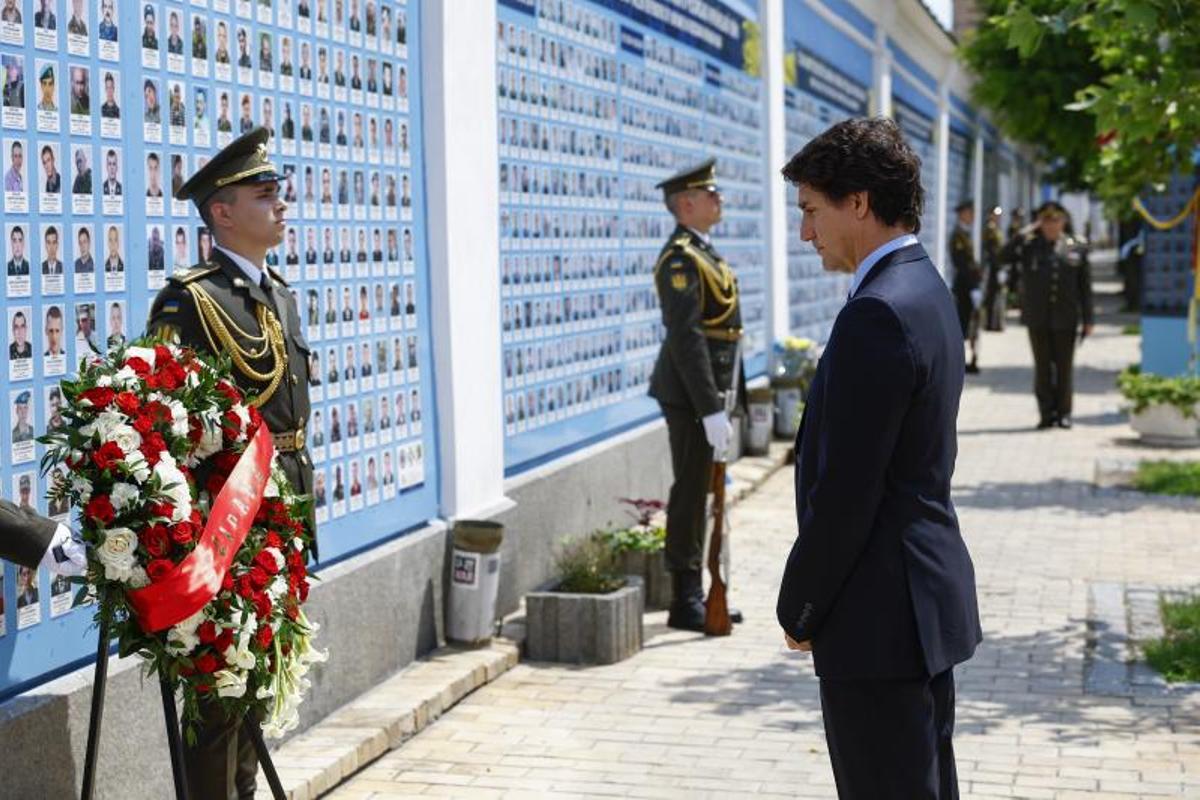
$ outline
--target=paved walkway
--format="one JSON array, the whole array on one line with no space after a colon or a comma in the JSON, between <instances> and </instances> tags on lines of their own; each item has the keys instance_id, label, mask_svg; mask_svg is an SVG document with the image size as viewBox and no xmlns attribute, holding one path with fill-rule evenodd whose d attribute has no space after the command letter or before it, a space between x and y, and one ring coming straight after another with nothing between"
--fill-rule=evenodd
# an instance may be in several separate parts
<instances>
[{"instance_id":1,"label":"paved walkway","mask_svg":"<svg viewBox=\"0 0 1200 800\"><path fill-rule=\"evenodd\" d=\"M1200 514L1197 507L1132 493L1095 492L1090 484L1096 459L1144 457L1119 411L1113 380L1119 368L1138 359L1138 338L1120 334L1120 319L1109 315L1078 353L1075 430L1036 432L1027 337L1019 325L985 336L981 375L970 380L963 399L955 499L977 571L986 640L973 660L959 670L957 761L964 797L1075 798L1200 797L1200 693L1142 698L1092 696L1084 693L1089 585L1095 581L1166 586L1194 584L1200 573ZM711 639L665 629L665 613L648 614L646 650L618 666L585 668L526 662L470 696L433 725L329 795L339 800L437 795L463 797L834 797L816 689L809 657L786 652L772 614L782 565L795 534L790 470L783 470L734 510L733 597L749 619L728 639Z\"/></svg>"}]
</instances>

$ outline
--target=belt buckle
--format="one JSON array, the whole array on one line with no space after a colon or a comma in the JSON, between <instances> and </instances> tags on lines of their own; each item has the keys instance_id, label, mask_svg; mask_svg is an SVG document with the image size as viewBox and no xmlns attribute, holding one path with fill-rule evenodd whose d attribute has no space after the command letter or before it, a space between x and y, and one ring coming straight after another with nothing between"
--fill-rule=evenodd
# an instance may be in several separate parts
<instances>
[{"instance_id":1,"label":"belt buckle","mask_svg":"<svg viewBox=\"0 0 1200 800\"><path fill-rule=\"evenodd\" d=\"M294 449L298 451L304 448L305 444L305 429L303 426L294 431L293 444Z\"/></svg>"}]
</instances>

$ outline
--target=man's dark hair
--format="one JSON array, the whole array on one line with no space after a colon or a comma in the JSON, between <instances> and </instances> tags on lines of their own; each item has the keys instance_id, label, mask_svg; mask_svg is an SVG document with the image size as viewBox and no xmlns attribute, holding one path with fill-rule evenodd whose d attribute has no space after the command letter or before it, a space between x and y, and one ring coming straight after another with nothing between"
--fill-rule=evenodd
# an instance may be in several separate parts
<instances>
[{"instance_id":1,"label":"man's dark hair","mask_svg":"<svg viewBox=\"0 0 1200 800\"><path fill-rule=\"evenodd\" d=\"M785 179L794 186L806 185L839 203L854 192L867 192L870 209L880 221L889 226L899 225L920 231L924 194L920 179L921 160L905 140L897 124L888 118L854 118L837 123L810 141L781 171Z\"/></svg>"},{"instance_id":2,"label":"man's dark hair","mask_svg":"<svg viewBox=\"0 0 1200 800\"><path fill-rule=\"evenodd\" d=\"M206 226L210 231L215 230L212 214L212 204L219 203L232 204L236 202L237 196L233 186L225 186L215 191L204 203L199 209L199 213Z\"/></svg>"}]
</instances>

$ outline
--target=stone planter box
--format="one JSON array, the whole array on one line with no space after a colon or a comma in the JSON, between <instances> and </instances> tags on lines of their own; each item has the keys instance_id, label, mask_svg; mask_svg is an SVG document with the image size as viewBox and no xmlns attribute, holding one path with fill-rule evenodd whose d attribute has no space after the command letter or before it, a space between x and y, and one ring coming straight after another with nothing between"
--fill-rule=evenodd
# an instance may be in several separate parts
<instances>
[{"instance_id":1,"label":"stone planter box","mask_svg":"<svg viewBox=\"0 0 1200 800\"><path fill-rule=\"evenodd\" d=\"M1174 405L1159 403L1147 407L1140 412L1131 413L1131 426L1147 444L1165 446L1193 446L1200 445L1200 404L1191 417L1187 417Z\"/></svg>"},{"instance_id":2,"label":"stone planter box","mask_svg":"<svg viewBox=\"0 0 1200 800\"><path fill-rule=\"evenodd\" d=\"M641 649L643 640L643 588L639 576L628 576L626 586L605 595L575 594L552 591L551 587L526 594L527 631L526 646L530 660L585 664L611 664L632 656Z\"/></svg>"},{"instance_id":3,"label":"stone planter box","mask_svg":"<svg viewBox=\"0 0 1200 800\"><path fill-rule=\"evenodd\" d=\"M641 551L622 551L618 553L617 562L620 572L627 575L641 576L643 584L644 601L646 610L661 610L669 607L672 594L671 575L666 566L665 551L661 549L653 552Z\"/></svg>"}]
</instances>

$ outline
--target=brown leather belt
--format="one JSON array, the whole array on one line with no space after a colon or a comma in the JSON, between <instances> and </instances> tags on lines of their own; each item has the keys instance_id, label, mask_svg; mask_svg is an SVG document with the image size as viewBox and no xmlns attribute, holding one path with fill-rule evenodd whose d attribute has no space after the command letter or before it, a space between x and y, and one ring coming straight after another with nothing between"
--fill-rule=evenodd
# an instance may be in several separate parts
<instances>
[{"instance_id":1,"label":"brown leather belt","mask_svg":"<svg viewBox=\"0 0 1200 800\"><path fill-rule=\"evenodd\" d=\"M306 445L306 430L303 426L296 430L273 433L272 436L276 452L291 452L303 449Z\"/></svg>"},{"instance_id":2,"label":"brown leather belt","mask_svg":"<svg viewBox=\"0 0 1200 800\"><path fill-rule=\"evenodd\" d=\"M740 328L704 328L703 333L706 338L715 339L730 342L735 342L741 339L744 331Z\"/></svg>"}]
</instances>

